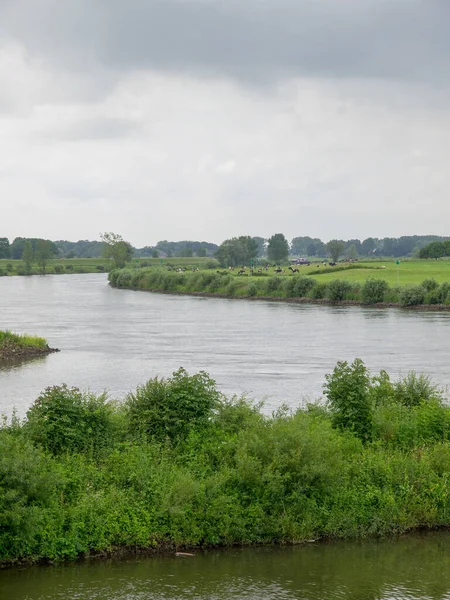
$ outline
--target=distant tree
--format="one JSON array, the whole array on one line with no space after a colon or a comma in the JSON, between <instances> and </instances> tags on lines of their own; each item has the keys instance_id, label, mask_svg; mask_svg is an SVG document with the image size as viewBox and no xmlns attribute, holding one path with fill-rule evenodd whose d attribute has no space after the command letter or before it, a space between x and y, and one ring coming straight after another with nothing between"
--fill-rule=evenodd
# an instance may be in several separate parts
<instances>
[{"instance_id":1,"label":"distant tree","mask_svg":"<svg viewBox=\"0 0 450 600\"><path fill-rule=\"evenodd\" d=\"M167 258L171 258L173 257L173 253L172 249L169 248L166 253Z\"/></svg>"},{"instance_id":2,"label":"distant tree","mask_svg":"<svg viewBox=\"0 0 450 600\"><path fill-rule=\"evenodd\" d=\"M0 259L7 259L11 257L10 245L9 242L8 238L4 237L5 238L0 238Z\"/></svg>"},{"instance_id":3,"label":"distant tree","mask_svg":"<svg viewBox=\"0 0 450 600\"><path fill-rule=\"evenodd\" d=\"M24 244L22 255L21 257L23 261L25 266L25 270L27 274L31 274L32 266L34 259L34 254L31 242L29 239Z\"/></svg>"},{"instance_id":4,"label":"distant tree","mask_svg":"<svg viewBox=\"0 0 450 600\"><path fill-rule=\"evenodd\" d=\"M345 248L345 242L341 240L334 239L329 241L326 245L327 250L333 262L337 262L339 258L343 253Z\"/></svg>"},{"instance_id":5,"label":"distant tree","mask_svg":"<svg viewBox=\"0 0 450 600\"><path fill-rule=\"evenodd\" d=\"M156 248L154 249L153 249L151 254L152 258L158 258L159 256L159 252Z\"/></svg>"},{"instance_id":6,"label":"distant tree","mask_svg":"<svg viewBox=\"0 0 450 600\"><path fill-rule=\"evenodd\" d=\"M235 266L248 264L250 260L256 257L258 252L258 244L249 236L241 236L239 237L226 240L221 244L216 253L216 257L222 266Z\"/></svg>"},{"instance_id":7,"label":"distant tree","mask_svg":"<svg viewBox=\"0 0 450 600\"><path fill-rule=\"evenodd\" d=\"M114 267L117 268L121 268L125 266L127 262L129 262L133 256L133 248L128 242L124 241L121 235L111 232L106 232L99 235L104 244L104 257L113 259Z\"/></svg>"},{"instance_id":8,"label":"distant tree","mask_svg":"<svg viewBox=\"0 0 450 600\"><path fill-rule=\"evenodd\" d=\"M190 246L185 246L185 247L180 249L177 253L178 256L181 257L189 257L187 258L193 257L193 248Z\"/></svg>"},{"instance_id":9,"label":"distant tree","mask_svg":"<svg viewBox=\"0 0 450 600\"><path fill-rule=\"evenodd\" d=\"M354 260L358 258L358 252L355 244L352 244L347 250L347 257Z\"/></svg>"},{"instance_id":10,"label":"distant tree","mask_svg":"<svg viewBox=\"0 0 450 600\"><path fill-rule=\"evenodd\" d=\"M45 275L47 265L49 260L54 256L54 250L52 244L49 240L40 239L36 241L35 254L35 262L39 265L41 273Z\"/></svg>"},{"instance_id":11,"label":"distant tree","mask_svg":"<svg viewBox=\"0 0 450 600\"><path fill-rule=\"evenodd\" d=\"M260 237L256 236L251 239L255 242L256 246L256 257L261 258L265 255L266 249L266 240L262 237Z\"/></svg>"},{"instance_id":12,"label":"distant tree","mask_svg":"<svg viewBox=\"0 0 450 600\"><path fill-rule=\"evenodd\" d=\"M287 259L289 254L289 244L287 240L283 234L279 233L273 235L268 241L267 251L269 260L276 262L281 262Z\"/></svg>"},{"instance_id":13,"label":"distant tree","mask_svg":"<svg viewBox=\"0 0 450 600\"><path fill-rule=\"evenodd\" d=\"M376 243L374 238L367 238L362 242L361 247L361 254L366 255L373 253L376 248Z\"/></svg>"},{"instance_id":14,"label":"distant tree","mask_svg":"<svg viewBox=\"0 0 450 600\"><path fill-rule=\"evenodd\" d=\"M207 253L206 248L204 247L200 247L197 251L196 253L197 257L206 257Z\"/></svg>"}]
</instances>

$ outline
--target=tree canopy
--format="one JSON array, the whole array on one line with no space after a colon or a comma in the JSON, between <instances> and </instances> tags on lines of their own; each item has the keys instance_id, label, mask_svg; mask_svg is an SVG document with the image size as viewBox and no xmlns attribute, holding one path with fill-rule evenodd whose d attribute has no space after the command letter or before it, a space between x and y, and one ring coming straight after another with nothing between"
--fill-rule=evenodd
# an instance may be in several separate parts
<instances>
[{"instance_id":1,"label":"tree canopy","mask_svg":"<svg viewBox=\"0 0 450 600\"><path fill-rule=\"evenodd\" d=\"M219 247L216 253L216 257L222 266L236 266L248 264L250 260L257 257L258 253L258 243L249 236L240 236L225 240Z\"/></svg>"},{"instance_id":2,"label":"tree canopy","mask_svg":"<svg viewBox=\"0 0 450 600\"><path fill-rule=\"evenodd\" d=\"M124 267L126 263L130 261L133 256L133 247L123 239L121 235L111 232L106 232L100 235L100 236L104 244L104 256L113 260L115 269Z\"/></svg>"},{"instance_id":3,"label":"tree canopy","mask_svg":"<svg viewBox=\"0 0 450 600\"><path fill-rule=\"evenodd\" d=\"M269 239L267 248L268 256L269 260L277 262L280 262L287 259L289 255L289 245L287 240L282 233L275 234Z\"/></svg>"}]
</instances>

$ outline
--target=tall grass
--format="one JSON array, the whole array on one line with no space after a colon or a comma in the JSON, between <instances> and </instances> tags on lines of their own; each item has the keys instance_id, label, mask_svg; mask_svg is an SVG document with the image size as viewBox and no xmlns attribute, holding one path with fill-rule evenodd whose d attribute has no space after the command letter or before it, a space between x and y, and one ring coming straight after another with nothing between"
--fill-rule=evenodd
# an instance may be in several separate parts
<instances>
[{"instance_id":1,"label":"tall grass","mask_svg":"<svg viewBox=\"0 0 450 600\"><path fill-rule=\"evenodd\" d=\"M23 347L41 348L43 349L48 346L47 340L43 338L35 336L26 335L22 335L16 334L7 330L5 331L0 331L0 347L8 345L13 345Z\"/></svg>"}]
</instances>

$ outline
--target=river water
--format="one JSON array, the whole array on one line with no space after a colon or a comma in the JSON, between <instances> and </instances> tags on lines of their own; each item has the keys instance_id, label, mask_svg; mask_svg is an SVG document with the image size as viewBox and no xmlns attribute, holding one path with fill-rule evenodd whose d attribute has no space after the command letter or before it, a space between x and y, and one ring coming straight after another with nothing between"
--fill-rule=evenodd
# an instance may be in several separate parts
<instances>
[{"instance_id":1,"label":"river water","mask_svg":"<svg viewBox=\"0 0 450 600\"><path fill-rule=\"evenodd\" d=\"M287 548L252 548L200 553L193 557L177 558L170 556L136 557L120 560L92 561L66 565L0 571L0 598L7 600L255 600L437 600L450 599L450 534L442 532L381 541L363 542L338 542Z\"/></svg>"},{"instance_id":2,"label":"river water","mask_svg":"<svg viewBox=\"0 0 450 600\"><path fill-rule=\"evenodd\" d=\"M425 373L441 386L450 385L450 312L423 312L355 307L336 307L163 295L110 288L105 274L91 274L0 278L0 329L45 336L52 347L60 348L61 352L25 362L0 366L0 413L10 414L15 406L22 417L44 387L64 383L97 392L107 390L113 398L121 398L139 384L154 376L168 376L182 365L191 373L204 369L216 380L220 390L228 394L246 393L257 400L265 399L265 410L269 412L284 402L294 407L309 399L321 398L324 375L331 371L338 360L351 360L359 356L374 372L385 368L394 378L413 369Z\"/></svg>"}]
</instances>

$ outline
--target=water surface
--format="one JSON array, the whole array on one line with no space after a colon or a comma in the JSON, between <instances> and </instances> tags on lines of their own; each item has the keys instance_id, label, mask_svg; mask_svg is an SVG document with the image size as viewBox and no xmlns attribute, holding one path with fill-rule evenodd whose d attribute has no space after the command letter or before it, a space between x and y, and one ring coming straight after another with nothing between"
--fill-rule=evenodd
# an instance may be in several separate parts
<instances>
[{"instance_id":1,"label":"water surface","mask_svg":"<svg viewBox=\"0 0 450 600\"><path fill-rule=\"evenodd\" d=\"M181 366L192 372L204 369L216 380L220 389L227 393L247 393L257 399L266 398L266 410L271 411L283 402L295 407L308 398L321 397L324 375L332 370L338 360L352 360L359 356L374 372L385 368L393 377L413 369L427 373L439 384L450 385L448 358L450 354L450 313L404 311L397 309L376 309L357 307L337 307L164 295L112 289L105 274L0 277L0 328L47 337L51 347L61 348L61 352L33 360L0 366L0 412L10 413L14 405L22 415L44 387L63 383L99 391L108 390L113 397L122 397L139 384L156 375L168 376Z\"/></svg>"}]
</instances>

